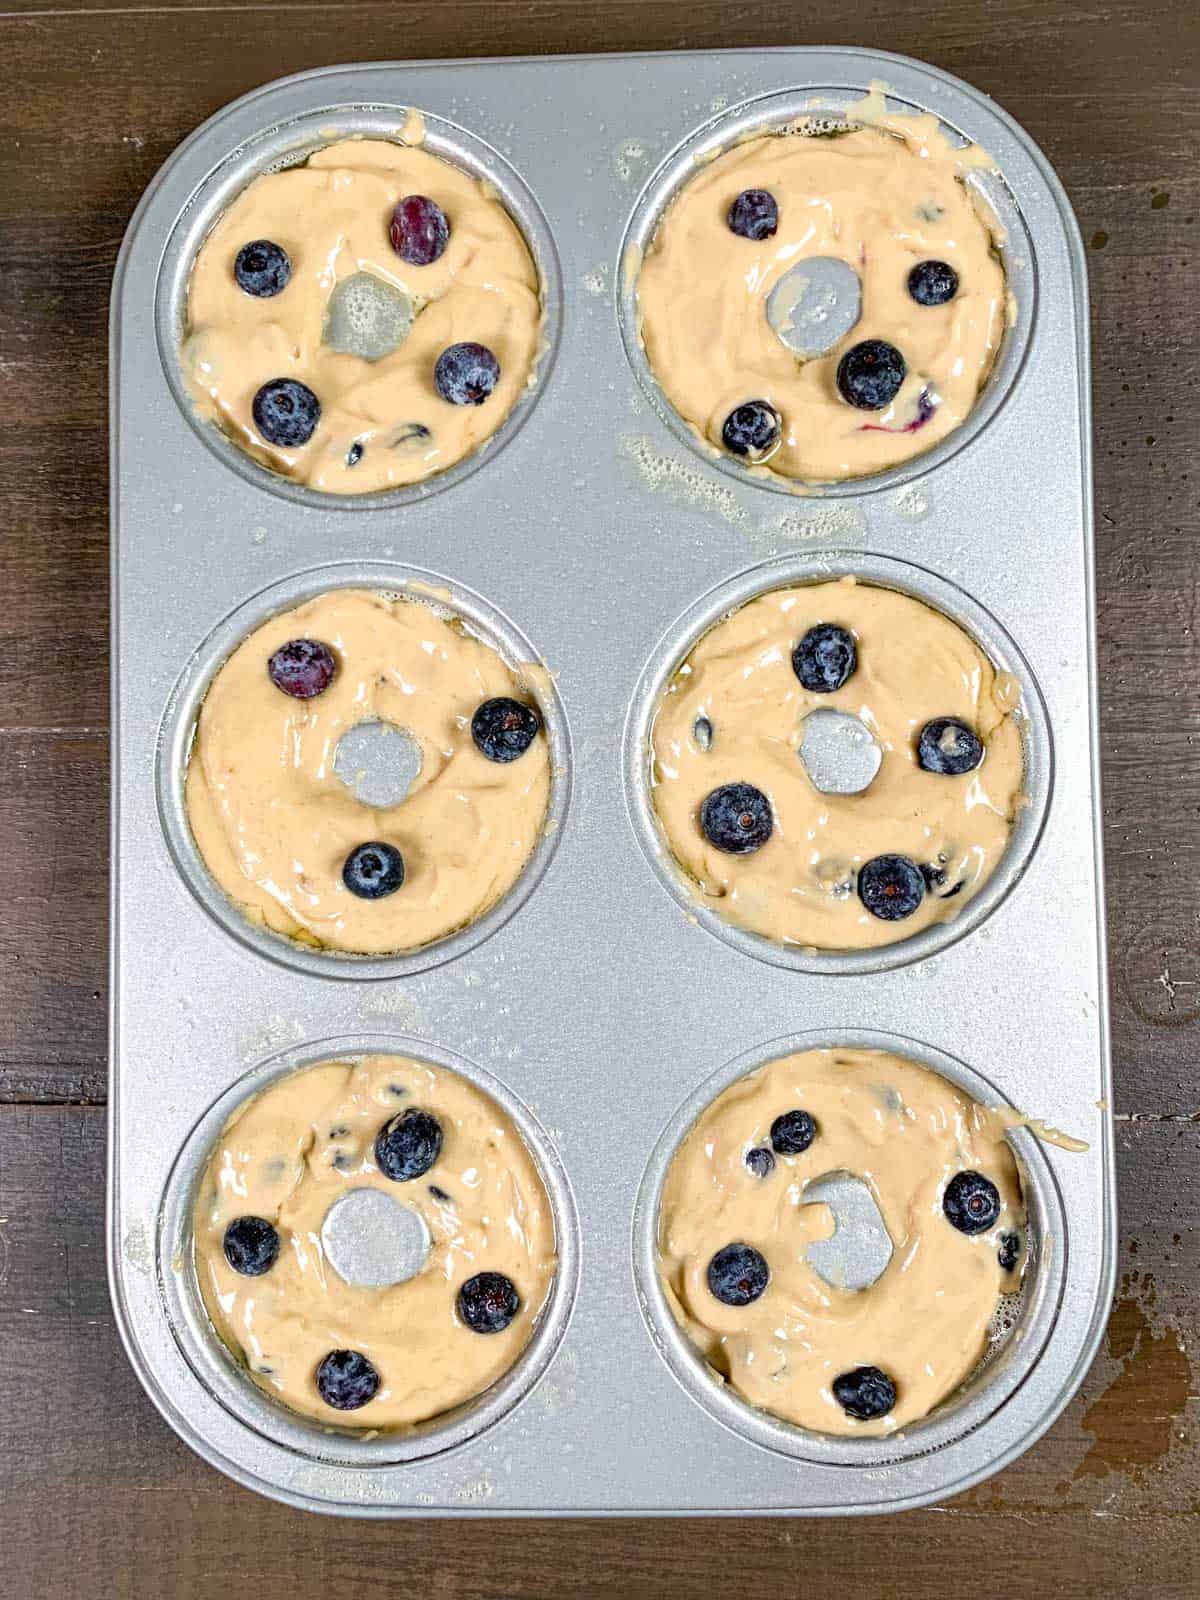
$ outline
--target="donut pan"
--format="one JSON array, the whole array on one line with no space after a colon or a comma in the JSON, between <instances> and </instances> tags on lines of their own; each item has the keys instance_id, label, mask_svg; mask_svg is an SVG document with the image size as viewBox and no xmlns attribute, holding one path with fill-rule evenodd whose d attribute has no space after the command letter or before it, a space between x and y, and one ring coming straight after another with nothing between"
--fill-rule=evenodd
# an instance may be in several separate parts
<instances>
[{"instance_id":1,"label":"donut pan","mask_svg":"<svg viewBox=\"0 0 1200 1600\"><path fill-rule=\"evenodd\" d=\"M350 65L269 84L220 112L179 147L147 190L123 245L112 296L113 829L109 1245L112 1300L131 1361L162 1415L202 1457L242 1483L299 1506L351 1515L851 1514L921 1505L964 1489L1010 1461L1044 1432L1081 1382L1105 1325L1113 1284L1115 1208L1100 865L1086 279L1080 237L1061 186L1033 141L985 95L921 63L862 50L792 50ZM701 1107L737 1075L786 1050L825 1043L879 1045L922 1060L986 1103L1016 1108L1087 1143L1078 1151L1013 1131L1031 1218L1024 1295L990 1360L931 1417L884 1440L813 1435L751 1410L702 1366L670 1318L653 1266L659 1185L674 1148ZM996 369L968 423L927 455L873 478L801 494L704 450L661 398L637 338L632 280L664 204L700 161L749 131L839 113L880 80L895 106L930 111L992 155L998 172L979 179L1006 232L1005 261L1017 308ZM1029 800L1001 868L958 919L875 953L822 956L775 947L725 925L693 900L658 835L646 789L646 733L657 692L703 630L738 601L772 587L848 574L910 592L954 616L1020 684ZM531 1342L509 1375L475 1403L399 1437L309 1426L254 1390L209 1329L190 1266L190 1202L212 1138L247 1093L305 1062L389 1049L457 1068L501 1100L539 1161L554 1210L561 1269ZM258 620L323 588L348 585L412 594L455 615L515 664L530 660L555 767L549 827L517 888L478 925L413 955L360 961L301 950L244 925L209 881L186 828L181 775L202 693L225 655ZM398 137L423 112L426 148L488 179L523 230L541 273L547 332L534 383L488 446L439 479L375 497L323 497L262 470L191 413L175 359L191 260L215 217L249 179L340 136Z\"/></svg>"}]
</instances>

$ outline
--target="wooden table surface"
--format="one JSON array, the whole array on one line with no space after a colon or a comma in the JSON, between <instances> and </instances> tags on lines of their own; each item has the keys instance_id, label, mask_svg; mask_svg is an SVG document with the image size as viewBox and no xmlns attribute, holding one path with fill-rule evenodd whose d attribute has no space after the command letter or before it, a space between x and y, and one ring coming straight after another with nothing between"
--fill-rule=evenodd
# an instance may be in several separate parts
<instances>
[{"instance_id":1,"label":"wooden table surface","mask_svg":"<svg viewBox=\"0 0 1200 1600\"><path fill-rule=\"evenodd\" d=\"M7 103L0 113L0 1011L0 1591L16 1600L359 1592L436 1597L870 1595L1187 1595L1200 1583L1200 1410L1196 1397L1200 1002L1200 676L1196 396L1200 386L1196 18L1188 0L1068 3L850 0L822 9L747 0L368 3L11 0L0 21ZM874 1521L367 1523L328 1520L282 1508L232 1485L192 1456L151 1409L124 1358L108 1306L103 1245L108 761L106 370L107 290L121 236L141 189L184 134L229 99L276 76L337 60L799 43L863 44L920 56L990 91L1044 147L1068 187L1088 242L1093 288L1097 515L1109 937L1122 1221L1119 1290L1105 1345L1081 1393L1045 1439L998 1478L941 1507Z\"/></svg>"}]
</instances>

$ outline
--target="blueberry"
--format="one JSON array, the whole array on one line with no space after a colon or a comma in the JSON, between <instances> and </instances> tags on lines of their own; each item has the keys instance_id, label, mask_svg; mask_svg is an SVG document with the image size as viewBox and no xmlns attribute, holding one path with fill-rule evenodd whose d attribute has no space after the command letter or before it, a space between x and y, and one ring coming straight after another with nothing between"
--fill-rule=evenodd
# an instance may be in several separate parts
<instances>
[{"instance_id":1,"label":"blueberry","mask_svg":"<svg viewBox=\"0 0 1200 1600\"><path fill-rule=\"evenodd\" d=\"M754 852L767 842L773 832L773 821L769 799L759 790L747 783L731 783L711 791L702 801L699 812L700 828L710 843L726 853L741 855Z\"/></svg>"},{"instance_id":2,"label":"blueberry","mask_svg":"<svg viewBox=\"0 0 1200 1600\"><path fill-rule=\"evenodd\" d=\"M368 842L357 847L347 857L342 870L342 880L348 890L357 897L371 900L384 897L398 890L404 882L405 870L402 855L394 846L380 842Z\"/></svg>"},{"instance_id":3,"label":"blueberry","mask_svg":"<svg viewBox=\"0 0 1200 1600\"><path fill-rule=\"evenodd\" d=\"M760 189L747 189L736 196L729 208L727 216L728 227L735 234L756 242L760 242L776 233L778 225L778 205L772 194Z\"/></svg>"},{"instance_id":4,"label":"blueberry","mask_svg":"<svg viewBox=\"0 0 1200 1600\"><path fill-rule=\"evenodd\" d=\"M921 864L919 869L924 880L928 892L943 900L953 898L964 888L966 880L960 879L948 887L944 861L940 859L934 863Z\"/></svg>"},{"instance_id":5,"label":"blueberry","mask_svg":"<svg viewBox=\"0 0 1200 1600\"><path fill-rule=\"evenodd\" d=\"M326 1355L317 1368L316 1385L322 1399L332 1408L345 1411L358 1409L374 1398L380 1386L380 1377L372 1363L358 1351L342 1349L332 1351Z\"/></svg>"},{"instance_id":6,"label":"blueberry","mask_svg":"<svg viewBox=\"0 0 1200 1600\"><path fill-rule=\"evenodd\" d=\"M280 378L269 381L257 391L252 404L253 421L261 436L270 444L287 448L299 447L307 443L315 430L321 414L321 405L313 391L297 380Z\"/></svg>"},{"instance_id":7,"label":"blueberry","mask_svg":"<svg viewBox=\"0 0 1200 1600\"><path fill-rule=\"evenodd\" d=\"M770 1149L763 1147L755 1147L746 1152L744 1159L744 1163L748 1170L757 1178L765 1178L772 1172L775 1166L775 1159Z\"/></svg>"},{"instance_id":8,"label":"blueberry","mask_svg":"<svg viewBox=\"0 0 1200 1600\"><path fill-rule=\"evenodd\" d=\"M997 1258L1001 1269L1006 1272L1010 1272L1014 1270L1020 1257L1021 1243L1019 1235L1015 1233L1005 1233L1000 1236Z\"/></svg>"},{"instance_id":9,"label":"blueberry","mask_svg":"<svg viewBox=\"0 0 1200 1600\"><path fill-rule=\"evenodd\" d=\"M269 298L278 295L289 283L291 272L291 262L286 252L272 241L263 239L249 242L242 247L235 260L234 274L239 287L249 295L259 298Z\"/></svg>"},{"instance_id":10,"label":"blueberry","mask_svg":"<svg viewBox=\"0 0 1200 1600\"><path fill-rule=\"evenodd\" d=\"M919 907L925 895L925 883L919 868L906 856L886 854L869 859L860 869L858 877L858 895L868 912L881 920L896 921L910 917Z\"/></svg>"},{"instance_id":11,"label":"blueberry","mask_svg":"<svg viewBox=\"0 0 1200 1600\"><path fill-rule=\"evenodd\" d=\"M984 752L983 745L972 728L956 718L943 717L933 719L925 724L918 737L917 753L919 767L933 774L959 776L974 770L982 763Z\"/></svg>"},{"instance_id":12,"label":"blueberry","mask_svg":"<svg viewBox=\"0 0 1200 1600\"><path fill-rule=\"evenodd\" d=\"M782 425L779 413L767 401L756 399L741 404L728 415L722 428L722 439L727 449L736 455L761 461L780 441Z\"/></svg>"},{"instance_id":13,"label":"blueberry","mask_svg":"<svg viewBox=\"0 0 1200 1600\"><path fill-rule=\"evenodd\" d=\"M923 306L932 307L947 303L956 295L959 285L958 274L950 264L936 260L926 260L916 264L910 271L907 281L908 292L914 301Z\"/></svg>"},{"instance_id":14,"label":"blueberry","mask_svg":"<svg viewBox=\"0 0 1200 1600\"><path fill-rule=\"evenodd\" d=\"M288 641L273 653L268 662L268 672L274 686L291 697L307 700L318 696L328 688L336 673L337 663L332 650L320 641L302 638Z\"/></svg>"},{"instance_id":15,"label":"blueberry","mask_svg":"<svg viewBox=\"0 0 1200 1600\"><path fill-rule=\"evenodd\" d=\"M233 1270L244 1276L257 1277L269 1271L278 1257L280 1241L275 1227L265 1219L251 1214L236 1219L227 1226L223 1239L223 1248L226 1260Z\"/></svg>"},{"instance_id":16,"label":"blueberry","mask_svg":"<svg viewBox=\"0 0 1200 1600\"><path fill-rule=\"evenodd\" d=\"M1000 1214L1001 1204L999 1192L990 1180L978 1172L968 1170L960 1172L947 1184L943 1197L943 1211L949 1222L959 1231L969 1235L985 1232L993 1226Z\"/></svg>"},{"instance_id":17,"label":"blueberry","mask_svg":"<svg viewBox=\"0 0 1200 1600\"><path fill-rule=\"evenodd\" d=\"M345 461L346 467L351 468L360 463L366 449L360 440L354 440L348 449Z\"/></svg>"},{"instance_id":18,"label":"blueberry","mask_svg":"<svg viewBox=\"0 0 1200 1600\"><path fill-rule=\"evenodd\" d=\"M489 760L500 763L510 763L528 751L542 724L537 713L531 706L507 697L495 697L482 702L473 715L471 725L472 738L479 751Z\"/></svg>"},{"instance_id":19,"label":"blueberry","mask_svg":"<svg viewBox=\"0 0 1200 1600\"><path fill-rule=\"evenodd\" d=\"M758 1251L743 1243L731 1243L720 1250L711 1258L707 1270L708 1285L715 1298L728 1306L743 1307L757 1300L765 1290L769 1282L770 1274L766 1260Z\"/></svg>"},{"instance_id":20,"label":"blueberry","mask_svg":"<svg viewBox=\"0 0 1200 1600\"><path fill-rule=\"evenodd\" d=\"M452 1203L452 1198L450 1194L439 1186L431 1183L428 1187L428 1191L433 1198L442 1203Z\"/></svg>"},{"instance_id":21,"label":"blueberry","mask_svg":"<svg viewBox=\"0 0 1200 1600\"><path fill-rule=\"evenodd\" d=\"M383 1175L395 1182L407 1182L422 1176L431 1169L440 1155L443 1139L441 1126L435 1116L412 1106L383 1125L376 1138L374 1148L375 1161Z\"/></svg>"},{"instance_id":22,"label":"blueberry","mask_svg":"<svg viewBox=\"0 0 1200 1600\"><path fill-rule=\"evenodd\" d=\"M438 357L434 374L436 388L443 399L455 405L481 405L492 393L500 376L500 365L495 355L486 347L476 342L460 342L449 347Z\"/></svg>"},{"instance_id":23,"label":"blueberry","mask_svg":"<svg viewBox=\"0 0 1200 1600\"><path fill-rule=\"evenodd\" d=\"M863 1366L851 1370L836 1377L832 1386L835 1398L849 1416L864 1421L873 1420L888 1414L896 1403L896 1388L894 1382L880 1369L870 1366Z\"/></svg>"},{"instance_id":24,"label":"blueberry","mask_svg":"<svg viewBox=\"0 0 1200 1600\"><path fill-rule=\"evenodd\" d=\"M879 410L889 405L900 389L907 372L905 360L899 350L883 340L870 339L853 346L840 360L836 374L837 387L843 398L851 405L864 410Z\"/></svg>"},{"instance_id":25,"label":"blueberry","mask_svg":"<svg viewBox=\"0 0 1200 1600\"><path fill-rule=\"evenodd\" d=\"M389 236L393 249L408 265L425 266L433 263L442 255L449 241L450 227L445 214L436 202L423 195L408 195L397 202L389 224Z\"/></svg>"},{"instance_id":26,"label":"blueberry","mask_svg":"<svg viewBox=\"0 0 1200 1600\"><path fill-rule=\"evenodd\" d=\"M817 1134L817 1127L812 1115L805 1110L795 1109L783 1113L772 1122L770 1133L772 1147L778 1155L798 1155L809 1148Z\"/></svg>"},{"instance_id":27,"label":"blueberry","mask_svg":"<svg viewBox=\"0 0 1200 1600\"><path fill-rule=\"evenodd\" d=\"M490 1334L502 1331L509 1326L520 1310L520 1299L512 1281L503 1274L486 1271L469 1278L461 1287L457 1299L458 1313L471 1330L480 1334Z\"/></svg>"},{"instance_id":28,"label":"blueberry","mask_svg":"<svg viewBox=\"0 0 1200 1600\"><path fill-rule=\"evenodd\" d=\"M809 629L794 648L791 659L793 670L803 687L810 692L823 694L837 692L849 679L857 668L857 652L853 636L842 627L829 623L820 623Z\"/></svg>"}]
</instances>

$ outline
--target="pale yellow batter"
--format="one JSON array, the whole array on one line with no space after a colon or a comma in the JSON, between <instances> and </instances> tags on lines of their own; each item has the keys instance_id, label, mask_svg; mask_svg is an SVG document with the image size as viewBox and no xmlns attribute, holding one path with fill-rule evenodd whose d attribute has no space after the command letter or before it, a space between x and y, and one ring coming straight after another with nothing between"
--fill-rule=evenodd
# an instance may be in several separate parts
<instances>
[{"instance_id":1,"label":"pale yellow batter","mask_svg":"<svg viewBox=\"0 0 1200 1600\"><path fill-rule=\"evenodd\" d=\"M476 920L513 886L543 829L549 794L550 760L544 731L517 760L500 764L481 755L471 736L472 715L483 701L502 696L533 704L533 698L495 651L421 603L359 590L332 591L264 623L239 646L216 674L201 709L186 778L188 820L198 848L217 883L252 921L324 949L368 955L416 949ZM338 742L350 728L376 720L404 729L420 747L422 768L401 803L385 808L363 804L333 771ZM291 698L272 683L267 664L279 647L294 639L315 639L332 649L338 668L330 686L310 700ZM405 880L396 892L371 901L348 891L341 874L348 854L368 841L389 844L402 853Z\"/></svg>"},{"instance_id":2,"label":"pale yellow batter","mask_svg":"<svg viewBox=\"0 0 1200 1600\"><path fill-rule=\"evenodd\" d=\"M1024 1211L1016 1164L992 1115L925 1067L881 1051L836 1049L808 1051L772 1062L726 1089L695 1122L672 1161L662 1192L659 1237L661 1274L676 1318L709 1364L747 1401L800 1426L828 1433L885 1433L924 1417L967 1378L983 1357L1001 1296L1019 1289L1020 1267L1006 1272L998 1258L1001 1236L1024 1231ZM860 1290L835 1288L805 1258L809 1244L831 1236L834 1224L828 1205L803 1201L804 1187L829 1173L846 1173L867 1183L894 1249L889 1263L874 1283ZM706 1272L712 1256L732 1241L750 1245L766 1258L770 1279L760 1298L741 1308L722 1304L710 1291ZM998 1189L1002 1208L993 1227L972 1236L956 1230L942 1212L945 1186L962 1170L980 1173ZM855 1420L833 1397L833 1380L859 1366L875 1367L893 1381L897 1395L891 1412L872 1421ZM772 1122L793 1108L808 1111L817 1134L803 1154L775 1156L773 1169L761 1178L746 1166L746 1152L769 1146Z\"/></svg>"},{"instance_id":3,"label":"pale yellow batter","mask_svg":"<svg viewBox=\"0 0 1200 1600\"><path fill-rule=\"evenodd\" d=\"M182 364L198 409L264 465L317 489L346 494L384 489L423 480L468 456L496 431L533 377L541 339L542 315L537 273L523 238L501 202L476 179L420 149L381 140L346 140L316 151L303 166L259 176L242 192L216 224L198 254L191 277ZM375 362L333 350L323 341L330 296L339 281L365 271L411 297L417 314L400 347ZM260 386L278 378L298 379L314 392L322 406L319 424L307 444L290 448L267 443L253 421L252 404ZM389 244L389 221L398 199L413 194L426 196L442 207L451 228L445 252L429 265L409 265ZM495 389L483 403L456 405L442 398L434 384L434 367L443 350L462 341L482 344L493 352L501 369ZM263 238L281 246L291 260L291 277L283 291L267 299L245 293L234 278L234 261L243 245Z\"/></svg>"},{"instance_id":4,"label":"pale yellow batter","mask_svg":"<svg viewBox=\"0 0 1200 1600\"><path fill-rule=\"evenodd\" d=\"M782 438L768 462L770 470L792 479L827 482L870 475L928 450L963 423L994 363L1006 322L1006 284L990 224L962 178L969 169L989 163L978 147L954 148L931 117L889 116L885 126L861 126L837 136L767 135L734 146L696 172L669 207L646 256L637 285L641 335L654 372L672 406L711 444L720 448L725 420L734 409L752 400L766 400L782 418ZM781 276L806 258L832 257L853 267L861 282L862 312L856 325L824 355L801 361L778 337L766 318L766 300ZM885 410L863 411L845 402L834 381L840 359L853 345L878 338L900 349L908 369L902 387ZM778 231L757 243L730 230L726 217L734 197L749 189L769 191L778 205ZM959 290L946 305L919 306L906 289L910 269L926 259L946 262L958 273Z\"/></svg>"},{"instance_id":5,"label":"pale yellow batter","mask_svg":"<svg viewBox=\"0 0 1200 1600\"><path fill-rule=\"evenodd\" d=\"M731 922L776 941L817 949L859 949L892 943L959 913L997 868L1022 799L1023 761L1020 731L1012 713L1020 698L1017 680L996 670L977 644L952 621L909 596L848 579L769 592L741 607L705 634L672 680L658 707L651 734L653 800L670 848L697 886L697 894ZM820 793L799 758L805 716L829 708L859 716L883 754L879 770L867 789L854 796ZM772 836L753 854L735 855L713 848L698 826L699 807L711 790L732 783L749 783L769 797L773 819ZM936 877L913 915L886 922L870 914L854 889L862 863L887 853L904 855ZM856 640L857 668L841 689L811 694L791 667L792 648L819 622L840 625ZM945 716L963 720L984 745L984 761L973 771L957 777L928 772L917 765L916 740L927 721ZM707 750L697 736L698 718L713 730Z\"/></svg>"},{"instance_id":6,"label":"pale yellow batter","mask_svg":"<svg viewBox=\"0 0 1200 1600\"><path fill-rule=\"evenodd\" d=\"M557 1270L551 1205L531 1155L509 1117L490 1098L453 1072L399 1056L371 1056L358 1063L330 1062L287 1076L248 1102L223 1129L201 1182L194 1213L195 1264L204 1301L217 1332L261 1388L296 1411L324 1423L393 1428L422 1423L479 1394L506 1372L526 1345ZM377 1189L421 1213L432 1245L418 1275L385 1288L352 1287L337 1274L322 1248L322 1226L332 1202L359 1187ZM393 1182L377 1168L373 1152L378 1131L400 1112L415 1106L437 1118L444 1142L429 1172L408 1182ZM318 1365L334 1350L351 1350L369 1359L381 1379L375 1398L354 1411L338 1411L324 1402L314 1382ZM466 1326L455 1306L462 1284L483 1271L505 1274L517 1289L521 1307L507 1328L483 1335ZM280 1250L271 1268L259 1276L244 1276L229 1266L222 1243L228 1225L245 1215L262 1218L277 1230Z\"/></svg>"}]
</instances>

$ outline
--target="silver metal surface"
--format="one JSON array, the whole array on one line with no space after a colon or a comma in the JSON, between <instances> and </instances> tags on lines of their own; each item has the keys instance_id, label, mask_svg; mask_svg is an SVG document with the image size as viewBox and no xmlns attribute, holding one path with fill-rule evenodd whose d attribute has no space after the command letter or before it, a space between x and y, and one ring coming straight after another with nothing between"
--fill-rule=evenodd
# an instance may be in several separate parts
<instances>
[{"instance_id":1,"label":"silver metal surface","mask_svg":"<svg viewBox=\"0 0 1200 1600\"><path fill-rule=\"evenodd\" d=\"M796 354L805 358L816 357L828 351L854 327L861 315L861 285L858 276L848 264L836 258L812 256L782 275L768 297L766 305L767 318L780 341Z\"/></svg>"},{"instance_id":2,"label":"silver metal surface","mask_svg":"<svg viewBox=\"0 0 1200 1600\"><path fill-rule=\"evenodd\" d=\"M1029 1446L1061 1411L1091 1362L1112 1296L1115 1220L1099 853L1086 288L1081 242L1059 183L1029 138L985 96L939 71L899 58L842 48L329 68L265 88L226 108L181 146L146 192L117 265L112 317L113 939L109 1240L113 1302L130 1357L154 1402L191 1447L239 1481L295 1504L357 1516L891 1511L964 1490ZM725 1083L798 1039L904 1048L990 1103L1009 1103L1090 1141L1077 1155L1013 1134L1030 1204L1030 1259L1015 1328L961 1393L888 1445L810 1435L749 1408L704 1369L666 1310L652 1259L658 1181L689 1120ZM1017 309L996 370L970 420L937 449L891 472L808 496L704 448L662 399L637 341L633 271L664 204L701 158L743 134L812 114L833 120L875 80L989 150L1004 178L979 177L1007 231L1005 262ZM658 689L702 631L750 593L844 573L901 588L947 610L1020 682L1030 798L1001 871L955 922L866 957L781 949L728 928L695 900L663 851L647 796L645 738ZM249 1092L307 1061L382 1048L463 1070L509 1109L546 1177L558 1232L560 1275L534 1338L510 1374L472 1405L401 1436L316 1428L266 1399L211 1334L190 1263L194 1186L216 1133ZM477 925L410 956L357 960L308 952L248 925L209 881L187 828L181 786L195 715L213 671L245 633L270 614L339 583L410 593L454 613L513 662L545 660L554 675L535 684L555 767L550 828L514 891ZM410 105L425 111L428 148L489 179L529 239L543 280L548 333L535 384L489 446L438 479L376 497L328 497L273 476L191 412L176 361L190 260L221 209L252 176L346 133L396 137Z\"/></svg>"},{"instance_id":3,"label":"silver metal surface","mask_svg":"<svg viewBox=\"0 0 1200 1600\"><path fill-rule=\"evenodd\" d=\"M830 1285L841 1289L862 1290L876 1282L891 1260L893 1248L878 1206L865 1182L857 1176L842 1172L828 1174L806 1184L802 1197L805 1204L824 1202L833 1214L835 1229L831 1237L813 1241L807 1248L806 1257L818 1274Z\"/></svg>"},{"instance_id":4,"label":"silver metal surface","mask_svg":"<svg viewBox=\"0 0 1200 1600\"><path fill-rule=\"evenodd\" d=\"M332 766L334 773L362 803L381 808L399 805L420 773L423 763L420 745L407 730L387 722L373 721L356 724L339 739Z\"/></svg>"},{"instance_id":5,"label":"silver metal surface","mask_svg":"<svg viewBox=\"0 0 1200 1600\"><path fill-rule=\"evenodd\" d=\"M878 772L882 761L882 752L864 722L854 714L830 709L817 709L804 718L799 755L810 781L822 793L848 795L861 793L868 789Z\"/></svg>"},{"instance_id":6,"label":"silver metal surface","mask_svg":"<svg viewBox=\"0 0 1200 1600\"><path fill-rule=\"evenodd\" d=\"M431 1242L428 1227L420 1213L379 1189L364 1187L345 1192L328 1209L321 1227L321 1241L326 1259L346 1284L376 1289L405 1282L417 1275L427 1260Z\"/></svg>"}]
</instances>

